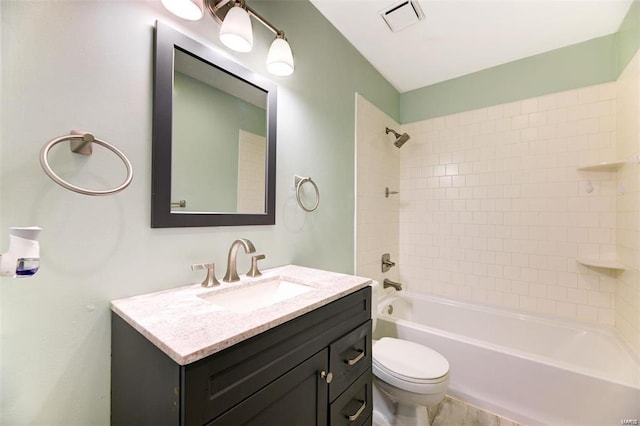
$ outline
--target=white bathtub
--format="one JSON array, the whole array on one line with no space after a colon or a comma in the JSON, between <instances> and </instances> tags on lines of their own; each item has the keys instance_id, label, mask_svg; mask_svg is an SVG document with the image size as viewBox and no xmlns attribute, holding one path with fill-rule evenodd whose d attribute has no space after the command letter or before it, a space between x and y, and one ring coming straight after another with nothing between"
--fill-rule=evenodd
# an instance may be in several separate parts
<instances>
[{"instance_id":1,"label":"white bathtub","mask_svg":"<svg viewBox=\"0 0 640 426\"><path fill-rule=\"evenodd\" d=\"M640 420L640 363L617 338L612 330L586 326L576 323L553 320L402 291L400 295L390 295L378 307L378 323L374 337L392 336L424 344L441 353L450 362L450 376L449 395L524 424L533 425L615 425Z\"/></svg>"}]
</instances>

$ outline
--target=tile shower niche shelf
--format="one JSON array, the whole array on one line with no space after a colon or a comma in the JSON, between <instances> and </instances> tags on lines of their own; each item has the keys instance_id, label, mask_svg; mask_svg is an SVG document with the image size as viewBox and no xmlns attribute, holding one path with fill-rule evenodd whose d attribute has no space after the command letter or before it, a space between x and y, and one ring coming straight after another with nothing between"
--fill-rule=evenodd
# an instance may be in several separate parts
<instances>
[{"instance_id":1,"label":"tile shower niche shelf","mask_svg":"<svg viewBox=\"0 0 640 426\"><path fill-rule=\"evenodd\" d=\"M625 265L614 260L604 260L592 258L576 258L577 262L586 266L616 270L626 270L627 268ZM626 161L613 161L609 162L602 162L594 164L582 166L577 168L578 171L595 172L616 172L626 164ZM588 193L592 191L593 187L589 181L586 189ZM633 160L636 161L640 164L640 157Z\"/></svg>"},{"instance_id":2,"label":"tile shower niche shelf","mask_svg":"<svg viewBox=\"0 0 640 426\"><path fill-rule=\"evenodd\" d=\"M604 260L588 258L576 258L577 262L586 266L602 268L618 270L627 270L626 266L616 261Z\"/></svg>"},{"instance_id":3,"label":"tile shower niche shelf","mask_svg":"<svg viewBox=\"0 0 640 426\"><path fill-rule=\"evenodd\" d=\"M615 171L622 167L625 163L625 161L615 161L613 162L603 162L595 164L588 165L577 168L578 171L599 171L604 172L611 171Z\"/></svg>"}]
</instances>

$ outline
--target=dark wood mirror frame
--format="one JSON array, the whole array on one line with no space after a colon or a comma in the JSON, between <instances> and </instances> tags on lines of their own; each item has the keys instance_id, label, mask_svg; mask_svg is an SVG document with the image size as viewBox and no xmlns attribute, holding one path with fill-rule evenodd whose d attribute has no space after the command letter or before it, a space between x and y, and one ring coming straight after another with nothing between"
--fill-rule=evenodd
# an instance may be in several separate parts
<instances>
[{"instance_id":1,"label":"dark wood mirror frame","mask_svg":"<svg viewBox=\"0 0 640 426\"><path fill-rule=\"evenodd\" d=\"M155 31L155 45L152 159L151 228L260 225L275 225L276 141L276 117L277 85L261 77L219 54L210 48L157 20ZM192 213L171 213L172 151L172 134L174 55L174 49L178 49L207 63L265 92L267 96L266 138L267 144L266 154L265 213L259 214L202 212Z\"/></svg>"}]
</instances>

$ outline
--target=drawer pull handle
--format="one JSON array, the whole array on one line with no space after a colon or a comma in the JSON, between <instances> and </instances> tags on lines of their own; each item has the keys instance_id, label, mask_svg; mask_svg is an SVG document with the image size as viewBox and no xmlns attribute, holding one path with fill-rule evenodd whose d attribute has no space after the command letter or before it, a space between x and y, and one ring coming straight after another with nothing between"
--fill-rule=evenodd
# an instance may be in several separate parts
<instances>
[{"instance_id":1,"label":"drawer pull handle","mask_svg":"<svg viewBox=\"0 0 640 426\"><path fill-rule=\"evenodd\" d=\"M354 358L346 360L345 361L349 366L353 366L365 357L365 351L360 350L358 355Z\"/></svg>"},{"instance_id":2,"label":"drawer pull handle","mask_svg":"<svg viewBox=\"0 0 640 426\"><path fill-rule=\"evenodd\" d=\"M328 373L323 370L324 371L321 371L320 376L323 380L324 379L329 385L333 379L333 374L330 372Z\"/></svg>"},{"instance_id":3,"label":"drawer pull handle","mask_svg":"<svg viewBox=\"0 0 640 426\"><path fill-rule=\"evenodd\" d=\"M346 418L351 422L355 421L362 413L365 409L366 407L366 403L367 402L358 400L361 404L361 405L357 411L352 415L345 415Z\"/></svg>"}]
</instances>

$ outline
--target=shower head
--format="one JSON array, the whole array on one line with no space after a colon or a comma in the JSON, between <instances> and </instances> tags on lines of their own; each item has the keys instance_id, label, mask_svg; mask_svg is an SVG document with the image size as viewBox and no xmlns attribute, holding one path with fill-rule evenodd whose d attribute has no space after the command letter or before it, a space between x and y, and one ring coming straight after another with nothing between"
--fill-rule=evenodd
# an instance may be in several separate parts
<instances>
[{"instance_id":1,"label":"shower head","mask_svg":"<svg viewBox=\"0 0 640 426\"><path fill-rule=\"evenodd\" d=\"M397 148L401 148L410 138L410 136L406 133L404 133L398 137L394 143L394 144Z\"/></svg>"},{"instance_id":2,"label":"shower head","mask_svg":"<svg viewBox=\"0 0 640 426\"><path fill-rule=\"evenodd\" d=\"M397 148L401 148L410 138L410 136L406 133L400 134L394 130L387 127L386 130L386 134L393 133L396 138L394 142L394 144Z\"/></svg>"}]
</instances>

